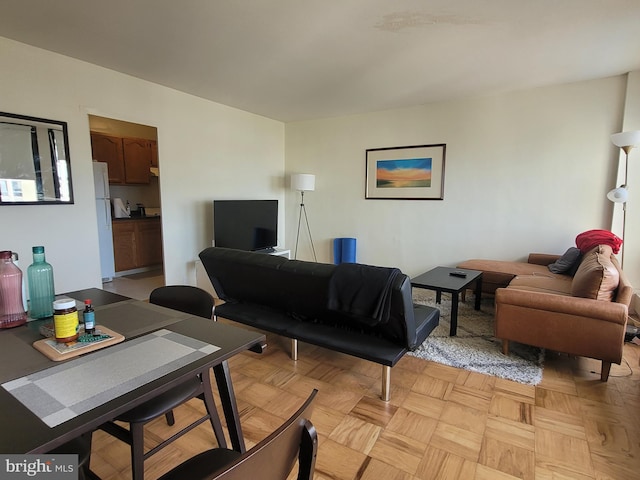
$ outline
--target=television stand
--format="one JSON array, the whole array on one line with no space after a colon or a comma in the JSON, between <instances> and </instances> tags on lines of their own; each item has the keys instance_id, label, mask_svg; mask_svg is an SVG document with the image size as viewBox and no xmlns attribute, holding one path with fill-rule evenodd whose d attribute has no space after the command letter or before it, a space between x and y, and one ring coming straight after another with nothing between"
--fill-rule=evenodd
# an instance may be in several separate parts
<instances>
[{"instance_id":1,"label":"television stand","mask_svg":"<svg viewBox=\"0 0 640 480\"><path fill-rule=\"evenodd\" d=\"M275 248L277 247L268 247L270 248L266 248L258 250L254 250L253 253L257 253L266 254L277 256L284 256L290 259L290 250L286 250Z\"/></svg>"},{"instance_id":2,"label":"television stand","mask_svg":"<svg viewBox=\"0 0 640 480\"><path fill-rule=\"evenodd\" d=\"M290 259L290 250L279 249L277 248L273 248L271 252L261 251L262 252L267 253L271 255L278 256L283 256L289 259Z\"/></svg>"},{"instance_id":3,"label":"television stand","mask_svg":"<svg viewBox=\"0 0 640 480\"><path fill-rule=\"evenodd\" d=\"M266 253L270 254L276 252L276 248L274 247L268 247L266 248L260 249L253 251L256 253Z\"/></svg>"}]
</instances>

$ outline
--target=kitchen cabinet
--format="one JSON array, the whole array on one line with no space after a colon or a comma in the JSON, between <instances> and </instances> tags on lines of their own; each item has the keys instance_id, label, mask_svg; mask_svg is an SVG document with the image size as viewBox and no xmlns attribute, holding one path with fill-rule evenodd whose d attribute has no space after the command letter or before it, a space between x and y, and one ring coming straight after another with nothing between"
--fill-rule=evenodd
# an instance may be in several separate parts
<instances>
[{"instance_id":1,"label":"kitchen cabinet","mask_svg":"<svg viewBox=\"0 0 640 480\"><path fill-rule=\"evenodd\" d=\"M157 166L157 141L138 138L118 137L92 132L91 137L93 156L94 160L108 163L109 169L109 183L114 184L150 184L150 167Z\"/></svg>"},{"instance_id":2,"label":"kitchen cabinet","mask_svg":"<svg viewBox=\"0 0 640 480\"><path fill-rule=\"evenodd\" d=\"M125 183L130 184L141 184L150 183L150 172L152 152L149 140L130 138L123 138L123 147L125 171Z\"/></svg>"},{"instance_id":3,"label":"kitchen cabinet","mask_svg":"<svg viewBox=\"0 0 640 480\"><path fill-rule=\"evenodd\" d=\"M108 169L109 183L120 184L125 183L124 153L122 147L122 138L95 133L91 133L92 156L94 161L103 162L107 163Z\"/></svg>"},{"instance_id":4,"label":"kitchen cabinet","mask_svg":"<svg viewBox=\"0 0 640 480\"><path fill-rule=\"evenodd\" d=\"M137 249L135 233L135 221L121 220L114 220L112 227L114 255L115 271L123 271L137 268Z\"/></svg>"},{"instance_id":5,"label":"kitchen cabinet","mask_svg":"<svg viewBox=\"0 0 640 480\"><path fill-rule=\"evenodd\" d=\"M151 151L151 167L153 167L157 168L158 166L158 152L157 141L153 140L149 140L150 147Z\"/></svg>"},{"instance_id":6,"label":"kitchen cabinet","mask_svg":"<svg viewBox=\"0 0 640 480\"><path fill-rule=\"evenodd\" d=\"M136 221L137 227L136 233L137 255L140 266L145 266L161 264L163 260L162 255L162 245L161 224L159 219L155 220L148 220L144 220Z\"/></svg>"},{"instance_id":7,"label":"kitchen cabinet","mask_svg":"<svg viewBox=\"0 0 640 480\"><path fill-rule=\"evenodd\" d=\"M161 223L159 217L148 217L137 219L118 219L113 221L113 234L115 269L118 272L162 264L162 242Z\"/></svg>"}]
</instances>

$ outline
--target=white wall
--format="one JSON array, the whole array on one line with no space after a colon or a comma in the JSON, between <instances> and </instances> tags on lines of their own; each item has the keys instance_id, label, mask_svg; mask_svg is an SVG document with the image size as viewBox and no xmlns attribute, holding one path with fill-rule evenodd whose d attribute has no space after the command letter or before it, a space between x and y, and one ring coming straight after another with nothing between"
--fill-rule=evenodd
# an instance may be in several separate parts
<instances>
[{"instance_id":1,"label":"white wall","mask_svg":"<svg viewBox=\"0 0 640 480\"><path fill-rule=\"evenodd\" d=\"M214 198L269 198L284 199L283 177L284 159L284 124L188 95L154 84L9 40L0 37L2 111L64 121L68 122L75 205L66 206L0 206L0 222L2 229L0 248L19 252L24 271L31 261L31 246L45 244L47 259L54 266L56 293L101 285L92 172L88 113L157 127L159 152L166 283L195 283L194 261L199 251L210 245L212 235L211 202Z\"/></svg>"},{"instance_id":2,"label":"white wall","mask_svg":"<svg viewBox=\"0 0 640 480\"><path fill-rule=\"evenodd\" d=\"M0 37L2 111L66 121L69 125L70 152L76 204L71 206L0 206L1 248L17 251L25 268L30 262L32 245L45 244L48 259L55 267L57 292L100 285L88 118L87 113L158 127L165 259L167 283L194 283L193 260L211 241L211 200L215 198L278 198L286 209L286 217L281 210L281 246L293 249L297 224L299 196L284 187L283 172L316 173L316 190L305 197L319 261L332 261L332 238L352 235L358 238L358 260L365 263L398 266L411 276L436 265L451 265L470 257L521 259L530 251L561 252L573 243L576 234L589 228L610 228L612 209L604 194L615 185L617 150L609 141L609 134L622 130L627 76L370 114L286 124L286 164L285 160L285 125L277 122ZM444 201L364 200L366 148L438 143L447 143ZM298 258L310 258L310 251L303 238ZM640 229L628 227L627 245L632 244L630 233ZM638 91L637 74L632 84L631 93Z\"/></svg>"},{"instance_id":3,"label":"white wall","mask_svg":"<svg viewBox=\"0 0 640 480\"><path fill-rule=\"evenodd\" d=\"M609 141L609 134L620 131L625 93L625 76L544 88L488 97L447 102L406 109L286 124L286 172L316 173L316 190L304 196L319 261L332 261L332 240L336 237L356 237L358 262L398 267L413 276L437 265L453 265L467 258L523 259L530 251L562 253L574 243L577 234L587 229L611 227L612 205L605 196L615 183L617 148ZM365 176L365 149L373 148L431 144L447 143L444 200L368 200L364 198ZM299 198L295 192L287 191L287 240L289 248L293 248ZM310 258L307 240L300 243L298 258Z\"/></svg>"}]
</instances>

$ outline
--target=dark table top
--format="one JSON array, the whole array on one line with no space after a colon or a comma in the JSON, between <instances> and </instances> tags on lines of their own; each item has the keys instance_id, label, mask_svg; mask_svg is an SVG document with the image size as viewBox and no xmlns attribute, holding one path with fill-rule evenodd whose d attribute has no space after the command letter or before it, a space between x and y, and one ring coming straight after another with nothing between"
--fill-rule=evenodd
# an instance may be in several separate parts
<instances>
[{"instance_id":1,"label":"dark table top","mask_svg":"<svg viewBox=\"0 0 640 480\"><path fill-rule=\"evenodd\" d=\"M130 339L163 328L218 346L219 350L188 365L51 429L2 387L0 387L0 454L44 452L80 434L94 429L101 424L166 390L197 372L210 368L257 344L266 341L263 334L202 318L102 291L98 289L88 289L63 295L82 301L86 298L92 298L96 307L96 324L108 327ZM42 337L39 333L39 325L47 320L30 322L26 325L10 329L0 330L0 384L62 363L52 361L32 347L32 343ZM95 381L95 379L79 379L79 381Z\"/></svg>"},{"instance_id":2,"label":"dark table top","mask_svg":"<svg viewBox=\"0 0 640 480\"><path fill-rule=\"evenodd\" d=\"M95 308L96 324L105 326L129 339L149 332L190 317L190 315L177 311L168 309L98 289L87 289L56 296L74 299L81 303L86 299L90 298ZM8 381L51 366L51 361L32 346L35 341L43 338L39 331L41 326L52 323L52 318L32 321L22 326L9 329L0 330L0 384Z\"/></svg>"},{"instance_id":3,"label":"dark table top","mask_svg":"<svg viewBox=\"0 0 640 480\"><path fill-rule=\"evenodd\" d=\"M412 286L435 290L441 290L447 292L459 292L477 279L482 273L481 271L465 269L445 267L437 267L431 270L411 279ZM449 275L453 272L464 272L467 277L460 277Z\"/></svg>"}]
</instances>

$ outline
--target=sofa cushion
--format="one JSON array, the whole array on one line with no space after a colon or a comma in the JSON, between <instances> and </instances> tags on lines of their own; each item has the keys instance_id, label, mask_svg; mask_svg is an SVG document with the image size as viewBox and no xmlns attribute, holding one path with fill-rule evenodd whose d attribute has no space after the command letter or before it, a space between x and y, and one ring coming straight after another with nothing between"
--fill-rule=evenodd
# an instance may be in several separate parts
<instances>
[{"instance_id":1,"label":"sofa cushion","mask_svg":"<svg viewBox=\"0 0 640 480\"><path fill-rule=\"evenodd\" d=\"M513 288L521 290L535 291L544 293L571 296L572 277L565 275L555 275L550 273L547 275L527 275L515 277L510 283L508 288Z\"/></svg>"},{"instance_id":2,"label":"sofa cushion","mask_svg":"<svg viewBox=\"0 0 640 480\"><path fill-rule=\"evenodd\" d=\"M493 294L497 288L502 288L507 287L515 276L523 275L550 274L546 264L542 265L520 261L510 261L478 259L470 259L457 264L457 268L483 271L482 282L483 293Z\"/></svg>"},{"instance_id":3,"label":"sofa cushion","mask_svg":"<svg viewBox=\"0 0 640 480\"><path fill-rule=\"evenodd\" d=\"M550 274L547 266L515 261L490 260L476 259L471 259L457 264L457 268L464 268L483 271L483 282L484 276L488 273L496 273L513 277L519 275Z\"/></svg>"},{"instance_id":4,"label":"sofa cushion","mask_svg":"<svg viewBox=\"0 0 640 480\"><path fill-rule=\"evenodd\" d=\"M584 255L580 265L573 278L571 290L572 296L588 298L607 301L612 301L619 283L619 273L611 260L612 248L607 245L598 245L586 253Z\"/></svg>"},{"instance_id":5,"label":"sofa cushion","mask_svg":"<svg viewBox=\"0 0 640 480\"><path fill-rule=\"evenodd\" d=\"M578 247L570 247L558 260L547 266L552 273L565 273L569 275L574 275L580 263L582 253Z\"/></svg>"}]
</instances>

